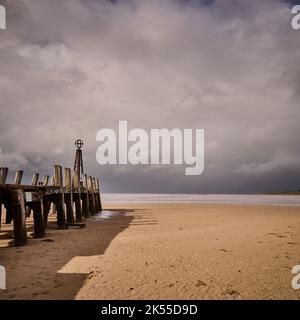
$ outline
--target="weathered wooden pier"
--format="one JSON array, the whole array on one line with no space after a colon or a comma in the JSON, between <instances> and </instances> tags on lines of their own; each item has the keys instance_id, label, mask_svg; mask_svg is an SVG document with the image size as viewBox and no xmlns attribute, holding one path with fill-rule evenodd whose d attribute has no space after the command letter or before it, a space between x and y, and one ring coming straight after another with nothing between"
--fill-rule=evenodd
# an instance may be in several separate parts
<instances>
[{"instance_id":1,"label":"weathered wooden pier","mask_svg":"<svg viewBox=\"0 0 300 320\"><path fill-rule=\"evenodd\" d=\"M31 185L22 185L23 170L16 171L14 183L7 183L8 168L0 167L0 229L1 227L2 205L4 205L6 212L6 224L13 224L14 242L15 246L22 246L27 244L27 235L26 220L33 212L34 230L34 238L41 238L45 237L48 220L48 215L52 204L54 204L57 221L57 227L64 230L70 226L85 227L83 221L102 210L99 179L83 174L81 148L83 144L77 146L74 171L69 168L63 168L59 165L55 165L52 179L47 175L43 177L43 181L39 181L39 172L33 175Z\"/></svg>"}]
</instances>

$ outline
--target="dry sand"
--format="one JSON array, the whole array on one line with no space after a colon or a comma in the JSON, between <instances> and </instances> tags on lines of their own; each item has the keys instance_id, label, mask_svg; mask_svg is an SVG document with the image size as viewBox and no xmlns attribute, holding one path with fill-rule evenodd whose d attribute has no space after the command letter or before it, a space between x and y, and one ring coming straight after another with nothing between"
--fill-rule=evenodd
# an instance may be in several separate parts
<instances>
[{"instance_id":1,"label":"dry sand","mask_svg":"<svg viewBox=\"0 0 300 320\"><path fill-rule=\"evenodd\" d=\"M300 291L293 290L291 286L292 275L291 270L293 266L300 263L300 207L219 205L134 205L118 206L106 208L129 212L107 220L101 219L88 221L85 229L56 230L54 223L48 231L46 239L30 239L27 246L16 248L7 246L8 227L2 226L0 241L0 264L5 266L7 271L7 291L0 290L0 299L300 299Z\"/></svg>"}]
</instances>

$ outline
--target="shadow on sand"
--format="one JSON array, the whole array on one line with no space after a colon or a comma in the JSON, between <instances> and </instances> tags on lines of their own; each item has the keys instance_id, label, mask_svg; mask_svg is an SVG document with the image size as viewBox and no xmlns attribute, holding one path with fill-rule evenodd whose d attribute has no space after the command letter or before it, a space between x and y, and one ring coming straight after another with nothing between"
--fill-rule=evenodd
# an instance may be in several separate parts
<instances>
[{"instance_id":1,"label":"shadow on sand","mask_svg":"<svg viewBox=\"0 0 300 320\"><path fill-rule=\"evenodd\" d=\"M57 230L55 222L50 222L47 231L46 238L42 239L30 239L26 246L17 248L13 247L0 248L0 264L6 268L7 284L7 290L0 290L0 299L74 299L80 289L83 285L87 278L91 277L93 272L88 271L89 263L84 263L85 259L100 259L98 263L101 273L101 255L103 255L113 239L121 232L128 228L134 217L124 213L135 210L114 209L115 215L109 219L103 219L91 218L87 223L87 227L82 229ZM63 273L64 268L73 260L81 259L80 265L86 270L73 270L73 272Z\"/></svg>"}]
</instances>

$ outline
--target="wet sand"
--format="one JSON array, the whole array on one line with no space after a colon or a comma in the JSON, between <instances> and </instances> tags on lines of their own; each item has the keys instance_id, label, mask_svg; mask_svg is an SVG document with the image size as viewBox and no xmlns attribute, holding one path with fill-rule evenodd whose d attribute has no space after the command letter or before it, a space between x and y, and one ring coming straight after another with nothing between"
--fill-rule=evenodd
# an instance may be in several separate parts
<instances>
[{"instance_id":1,"label":"wet sand","mask_svg":"<svg viewBox=\"0 0 300 320\"><path fill-rule=\"evenodd\" d=\"M6 266L7 276L7 290L0 290L0 299L300 299L300 290L294 290L291 286L292 275L291 270L293 266L300 263L300 208L279 206L203 205L172 204L158 205L119 205L105 207L122 213L110 219L92 219L87 222L87 227L82 229L56 230L54 221L50 225L45 239L30 239L27 246L17 248L9 246L13 240L6 240L10 233L11 226L2 225L0 236L0 264ZM29 235L33 229L29 226Z\"/></svg>"}]
</instances>

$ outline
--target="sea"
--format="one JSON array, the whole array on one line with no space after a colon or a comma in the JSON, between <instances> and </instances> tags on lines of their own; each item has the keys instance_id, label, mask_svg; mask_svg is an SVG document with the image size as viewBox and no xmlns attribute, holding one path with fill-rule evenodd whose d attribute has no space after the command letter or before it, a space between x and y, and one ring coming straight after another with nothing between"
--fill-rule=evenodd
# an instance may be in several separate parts
<instances>
[{"instance_id":1,"label":"sea","mask_svg":"<svg viewBox=\"0 0 300 320\"><path fill-rule=\"evenodd\" d=\"M300 206L300 195L266 195L244 194L149 194L135 193L137 194L129 193L102 193L101 195L103 204L169 204L174 204L178 203L187 204L207 204L252 205L267 205L290 206Z\"/></svg>"}]
</instances>

